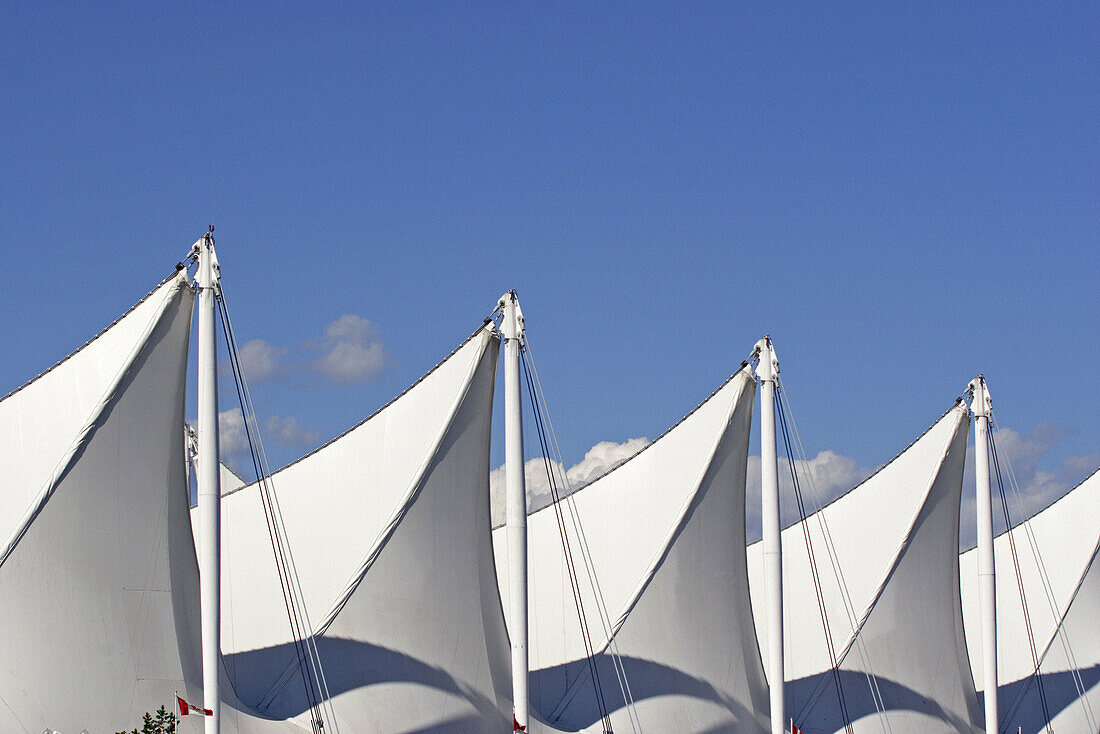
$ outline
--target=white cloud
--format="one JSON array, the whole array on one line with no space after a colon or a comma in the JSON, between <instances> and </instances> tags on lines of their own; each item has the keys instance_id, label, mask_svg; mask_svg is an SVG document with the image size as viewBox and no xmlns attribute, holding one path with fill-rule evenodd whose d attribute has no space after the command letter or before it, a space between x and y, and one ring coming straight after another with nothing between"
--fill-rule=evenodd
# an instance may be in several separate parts
<instances>
[{"instance_id":1,"label":"white cloud","mask_svg":"<svg viewBox=\"0 0 1100 734\"><path fill-rule=\"evenodd\" d=\"M290 447L308 447L314 445L320 438L320 433L315 430L305 428L292 416L284 416L272 415L265 421L265 434L274 437L280 444Z\"/></svg>"},{"instance_id":2,"label":"white cloud","mask_svg":"<svg viewBox=\"0 0 1100 734\"><path fill-rule=\"evenodd\" d=\"M1083 455L1069 457L1063 461L1062 465L1063 471L1072 476L1082 479L1100 467L1100 453L1094 453Z\"/></svg>"},{"instance_id":3,"label":"white cloud","mask_svg":"<svg viewBox=\"0 0 1100 734\"><path fill-rule=\"evenodd\" d=\"M387 363L387 354L383 344L369 320L353 314L346 314L327 325L324 336L320 344L321 355L312 363L312 368L330 382L336 384L353 384L377 379Z\"/></svg>"},{"instance_id":4,"label":"white cloud","mask_svg":"<svg viewBox=\"0 0 1100 734\"><path fill-rule=\"evenodd\" d=\"M218 418L219 436L219 450L221 461L236 471L245 466L249 455L249 446L242 411L238 408L219 412Z\"/></svg>"},{"instance_id":5,"label":"white cloud","mask_svg":"<svg viewBox=\"0 0 1100 734\"><path fill-rule=\"evenodd\" d=\"M872 469L860 466L856 460L831 450L824 450L806 461L795 461L807 513L813 513L817 507L823 506L851 488L871 474ZM747 539L752 542L760 537L761 527L761 461L759 456L750 456L748 460L746 482L746 517ZM781 523L785 526L799 518L793 482L786 458L779 456L779 478Z\"/></svg>"},{"instance_id":6,"label":"white cloud","mask_svg":"<svg viewBox=\"0 0 1100 734\"><path fill-rule=\"evenodd\" d=\"M995 434L1012 521L1018 522L1054 501L1100 465L1100 453L1067 457L1053 471L1040 468L1042 461L1063 438L1062 431L1048 423L1042 423L1024 434L1010 428L1000 428ZM872 468L860 466L856 460L828 449L806 462L796 462L808 513L845 493L872 473ZM962 549L973 545L976 532L974 446L968 446L963 481L960 526L960 541ZM760 457L751 455L748 466L746 508L748 537L750 541L760 538ZM797 519L798 515L790 474L785 458L781 456L779 470L781 502L781 521L785 525ZM994 525L997 532L1004 528L1003 513L996 495L994 499ZM1020 489L1020 498L1016 497L1009 483L1008 466L1011 466ZM815 481L817 504L812 499L814 494L806 477L808 473ZM993 492L998 492L995 473L991 478Z\"/></svg>"},{"instance_id":7,"label":"white cloud","mask_svg":"<svg viewBox=\"0 0 1100 734\"><path fill-rule=\"evenodd\" d=\"M1043 458L1063 439L1062 431L1048 423L1042 423L1024 434L1006 427L999 429L995 437L1002 464L1012 519L1017 522L1049 504L1100 466L1100 453L1072 456L1061 461L1055 471L1038 468ZM811 513L840 496L867 478L875 470L831 449L821 451L814 457L796 464L807 512ZM587 452L582 460L568 469L569 484L574 491L597 478L649 444L647 438L635 438L621 443L607 441L598 443ZM975 504L974 455L972 444L968 449L963 483L960 534L961 548L973 545L975 533ZM746 506L747 537L750 543L760 537L760 456L749 456L747 469ZM529 512L550 504L551 494L543 458L534 458L524 463ZM779 456L781 522L786 525L798 519L797 503L786 457ZM504 523L504 467L500 466L489 473L493 526ZM1008 485L1007 465L1012 467L1021 490L1022 502L1015 497ZM995 528L1003 528L998 501L994 500ZM554 461L551 469L560 475L562 466Z\"/></svg>"},{"instance_id":8,"label":"white cloud","mask_svg":"<svg viewBox=\"0 0 1100 734\"><path fill-rule=\"evenodd\" d=\"M239 359L242 371L246 380L252 384L280 379L283 375L285 368L281 361L287 350L260 339L255 339L247 342L239 348Z\"/></svg>"},{"instance_id":9,"label":"white cloud","mask_svg":"<svg viewBox=\"0 0 1100 734\"><path fill-rule=\"evenodd\" d=\"M566 473L570 489L575 491L641 451L649 442L647 438L639 437L620 443L609 441L600 442L587 451L582 461L569 468ZM527 504L529 512L548 506L553 499L544 459L540 457L526 461L524 466L527 494ZM490 473L490 490L493 527L500 525L505 522L505 467L502 465ZM562 476L562 464L551 461L551 470L557 478ZM559 491L566 489L559 486Z\"/></svg>"},{"instance_id":10,"label":"white cloud","mask_svg":"<svg viewBox=\"0 0 1100 734\"><path fill-rule=\"evenodd\" d=\"M252 468L250 450L242 412L239 407L219 412L219 449L221 461L239 474ZM262 436L271 437L282 445L296 448L307 447L316 443L320 437L319 432L305 428L292 416L276 416L269 417L265 422Z\"/></svg>"},{"instance_id":11,"label":"white cloud","mask_svg":"<svg viewBox=\"0 0 1100 734\"><path fill-rule=\"evenodd\" d=\"M1100 465L1100 454L1070 456L1055 466L1044 469L1040 465L1049 452L1063 439L1063 432L1052 424L1044 422L1024 433L1005 427L995 430L994 437L1000 462L1011 522L1018 523L1054 501ZM972 444L968 449L964 476L960 540L963 548L973 546L976 536L976 514L974 448ZM994 531L1001 532L1005 525L995 470L991 463L991 490L993 494L993 509ZM1010 476L1014 476L1021 492L1018 497L1012 487Z\"/></svg>"},{"instance_id":12,"label":"white cloud","mask_svg":"<svg viewBox=\"0 0 1100 734\"><path fill-rule=\"evenodd\" d=\"M389 361L388 353L376 330L368 319L352 314L346 314L326 325L322 336L308 340L293 348L276 345L261 339L250 340L240 347L239 355L242 372L250 384L278 381L299 377L307 387L311 376L317 376L329 384L344 385L368 382L379 377Z\"/></svg>"},{"instance_id":13,"label":"white cloud","mask_svg":"<svg viewBox=\"0 0 1100 734\"><path fill-rule=\"evenodd\" d=\"M599 477L607 471L635 455L649 444L648 438L643 437L629 439L621 443L610 441L599 442L587 451L582 461L570 468L568 472L568 477L570 484L574 489L584 485Z\"/></svg>"}]
</instances>

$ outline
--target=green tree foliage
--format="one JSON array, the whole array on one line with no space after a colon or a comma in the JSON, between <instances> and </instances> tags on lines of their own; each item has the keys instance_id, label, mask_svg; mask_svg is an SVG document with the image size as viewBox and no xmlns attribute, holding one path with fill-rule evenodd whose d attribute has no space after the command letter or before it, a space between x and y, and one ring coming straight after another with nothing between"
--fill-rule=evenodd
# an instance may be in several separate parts
<instances>
[{"instance_id":1,"label":"green tree foliage","mask_svg":"<svg viewBox=\"0 0 1100 734\"><path fill-rule=\"evenodd\" d=\"M154 714L145 713L143 719L143 725L140 731L136 728L129 732L118 732L115 734L176 734L177 728L177 718L174 712L168 712L163 705Z\"/></svg>"}]
</instances>

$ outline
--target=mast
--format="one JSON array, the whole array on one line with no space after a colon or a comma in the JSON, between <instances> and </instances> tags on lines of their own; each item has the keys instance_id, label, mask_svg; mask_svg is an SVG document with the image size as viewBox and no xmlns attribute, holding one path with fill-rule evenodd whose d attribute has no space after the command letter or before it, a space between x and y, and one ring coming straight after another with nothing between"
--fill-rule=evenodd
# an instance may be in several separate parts
<instances>
[{"instance_id":1,"label":"mast","mask_svg":"<svg viewBox=\"0 0 1100 734\"><path fill-rule=\"evenodd\" d=\"M527 533L526 490L525 486L520 373L520 351L524 337L524 321L515 290L502 295L499 304L503 314L501 331L504 342L505 410L506 516L506 534L508 551L510 618L509 632L511 651L514 717L514 731L526 732L528 724L528 660Z\"/></svg>"},{"instance_id":2,"label":"mast","mask_svg":"<svg viewBox=\"0 0 1100 734\"><path fill-rule=\"evenodd\" d=\"M996 601L994 546L988 444L988 422L991 409L991 400L983 374L979 374L969 385L973 395L970 408L975 418L975 449L978 581L980 609L982 649L982 664L984 685L985 731L989 734L997 734L999 722L998 709L998 679Z\"/></svg>"},{"instance_id":3,"label":"mast","mask_svg":"<svg viewBox=\"0 0 1100 734\"><path fill-rule=\"evenodd\" d=\"M197 470L200 549L199 554L203 689L203 706L214 713L205 718L205 734L220 734L220 695L219 691L220 645L220 496L216 336L215 327L216 291L221 275L215 252L211 229L195 246L198 263L196 282L199 291L198 308L198 465Z\"/></svg>"},{"instance_id":4,"label":"mast","mask_svg":"<svg viewBox=\"0 0 1100 734\"><path fill-rule=\"evenodd\" d=\"M784 692L784 646L782 592L782 560L776 437L774 405L779 367L777 357L770 336L766 336L756 344L755 350L758 360L756 371L761 390L761 448L762 496L761 500L764 571L764 591L768 654L767 675L770 697L771 734L783 734L785 725Z\"/></svg>"}]
</instances>

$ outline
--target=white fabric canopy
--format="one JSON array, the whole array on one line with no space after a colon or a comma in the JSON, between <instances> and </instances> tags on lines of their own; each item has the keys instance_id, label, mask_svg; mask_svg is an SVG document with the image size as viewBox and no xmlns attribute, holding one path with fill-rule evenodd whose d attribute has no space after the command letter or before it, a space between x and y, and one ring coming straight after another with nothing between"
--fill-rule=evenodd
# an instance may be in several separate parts
<instances>
[{"instance_id":1,"label":"white fabric canopy","mask_svg":"<svg viewBox=\"0 0 1100 734\"><path fill-rule=\"evenodd\" d=\"M970 673L961 617L957 555L959 510L968 421L967 407L958 404L901 454L865 482L822 509L844 584L840 583L827 554L825 534L817 512L806 520L820 571L822 591L837 655L845 703L856 732L880 732L883 725L870 691L867 672L873 672L891 729L898 732L970 732L980 718ZM843 731L843 720L825 640L801 522L783 530L787 698L788 713L806 734ZM758 542L749 548L750 583L755 598L762 593L762 548ZM845 612L844 591L850 596L854 620ZM854 644L853 629L858 629L864 648Z\"/></svg>"},{"instance_id":2,"label":"white fabric canopy","mask_svg":"<svg viewBox=\"0 0 1100 734\"><path fill-rule=\"evenodd\" d=\"M511 711L508 644L493 569L489 522L488 471L492 399L499 341L489 325L478 332L428 375L376 414L318 450L272 475L271 482L277 495L340 727L344 732L505 732ZM243 699L276 717L301 715L307 707L256 484L229 493L223 500L223 645L229 670Z\"/></svg>"},{"instance_id":3,"label":"white fabric canopy","mask_svg":"<svg viewBox=\"0 0 1100 734\"><path fill-rule=\"evenodd\" d=\"M7 479L2 496L7 539L0 557L0 720L0 732L113 732L139 726L143 714L163 705L172 710L175 692L194 702L201 701L197 566L189 528L183 450L183 415L192 291L183 272L167 281L98 338L0 404L0 434L5 437L0 463ZM230 692L224 723L226 732L302 731L298 727L258 719L240 710ZM201 731L201 719L184 719L183 732Z\"/></svg>"},{"instance_id":4,"label":"white fabric canopy","mask_svg":"<svg viewBox=\"0 0 1100 734\"><path fill-rule=\"evenodd\" d=\"M643 731L661 732L763 731L766 724L767 694L751 618L744 554L744 488L754 383L749 370L741 370L692 413L639 454L579 490L572 497L581 521ZM572 729L599 725L593 683L586 660L553 506L529 516L531 705L557 727ZM584 605L597 655L598 674L616 731L632 731L607 648L608 638L598 621L595 598L585 571L578 561ZM506 577L502 530L494 532L499 579ZM571 539L574 555L580 555L576 534Z\"/></svg>"},{"instance_id":5,"label":"white fabric canopy","mask_svg":"<svg viewBox=\"0 0 1100 734\"><path fill-rule=\"evenodd\" d=\"M1089 723L1073 671L1080 677L1094 720L1100 715L1100 568L1095 554L1100 538L1100 473L1095 473L1028 521L1049 583L1050 599L1042 581L1039 563L1022 524L1012 529L1041 671L1048 712L1056 732L1089 731ZM1033 674L1034 666L1007 532L996 537L994 546L997 583L998 657L1000 686L999 697L1002 729L1044 732L1042 703ZM960 556L963 610L976 686L985 691L981 675L981 642L978 617L976 552L973 548ZM1069 644L1070 659L1062 637L1057 635L1059 624Z\"/></svg>"}]
</instances>

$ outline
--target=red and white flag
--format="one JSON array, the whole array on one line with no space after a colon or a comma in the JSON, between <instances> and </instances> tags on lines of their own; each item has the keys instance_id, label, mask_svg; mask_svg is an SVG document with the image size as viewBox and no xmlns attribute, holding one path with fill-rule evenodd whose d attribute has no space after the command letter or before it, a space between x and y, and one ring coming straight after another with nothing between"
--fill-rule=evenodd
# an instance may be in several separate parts
<instances>
[{"instance_id":1,"label":"red and white flag","mask_svg":"<svg viewBox=\"0 0 1100 734\"><path fill-rule=\"evenodd\" d=\"M792 720L791 723L791 734L802 734L801 730L796 726L794 724Z\"/></svg>"},{"instance_id":2,"label":"red and white flag","mask_svg":"<svg viewBox=\"0 0 1100 734\"><path fill-rule=\"evenodd\" d=\"M213 710L204 708L188 703L177 695L176 695L179 711L181 716L185 716L193 713L197 715L213 716Z\"/></svg>"}]
</instances>

